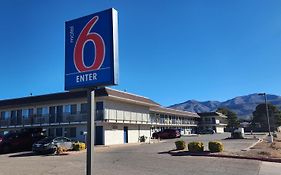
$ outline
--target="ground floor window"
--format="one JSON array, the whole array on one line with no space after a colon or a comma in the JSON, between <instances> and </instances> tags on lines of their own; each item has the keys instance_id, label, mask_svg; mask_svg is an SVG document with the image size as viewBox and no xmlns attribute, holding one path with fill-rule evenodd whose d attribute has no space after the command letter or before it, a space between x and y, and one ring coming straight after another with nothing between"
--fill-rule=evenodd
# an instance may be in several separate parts
<instances>
[{"instance_id":1,"label":"ground floor window","mask_svg":"<svg viewBox=\"0 0 281 175\"><path fill-rule=\"evenodd\" d=\"M56 128L56 136L63 136L62 129L63 128Z\"/></svg>"},{"instance_id":2,"label":"ground floor window","mask_svg":"<svg viewBox=\"0 0 281 175\"><path fill-rule=\"evenodd\" d=\"M53 128L49 128L48 131L48 136L53 137L55 136L55 129Z\"/></svg>"},{"instance_id":3,"label":"ground floor window","mask_svg":"<svg viewBox=\"0 0 281 175\"><path fill-rule=\"evenodd\" d=\"M73 138L76 137L76 127L72 127L68 128L65 128L65 137Z\"/></svg>"}]
</instances>

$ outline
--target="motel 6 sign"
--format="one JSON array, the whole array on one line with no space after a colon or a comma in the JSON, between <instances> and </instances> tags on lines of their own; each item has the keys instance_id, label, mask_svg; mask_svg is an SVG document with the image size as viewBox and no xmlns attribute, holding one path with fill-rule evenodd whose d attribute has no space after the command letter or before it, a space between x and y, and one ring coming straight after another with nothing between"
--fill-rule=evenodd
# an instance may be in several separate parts
<instances>
[{"instance_id":1,"label":"motel 6 sign","mask_svg":"<svg viewBox=\"0 0 281 175\"><path fill-rule=\"evenodd\" d=\"M66 22L65 29L65 90L70 90L102 86L115 85L118 83L118 24L117 11L114 9L109 9L107 10L90 15Z\"/></svg>"}]
</instances>

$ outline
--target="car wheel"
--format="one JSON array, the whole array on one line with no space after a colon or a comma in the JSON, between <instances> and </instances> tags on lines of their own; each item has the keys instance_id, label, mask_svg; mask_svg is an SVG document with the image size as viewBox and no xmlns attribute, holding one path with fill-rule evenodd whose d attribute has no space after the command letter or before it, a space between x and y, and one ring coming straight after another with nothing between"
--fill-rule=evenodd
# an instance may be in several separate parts
<instances>
[{"instance_id":1,"label":"car wheel","mask_svg":"<svg viewBox=\"0 0 281 175\"><path fill-rule=\"evenodd\" d=\"M58 154L58 146L56 146L52 149L54 150L51 150L52 154Z\"/></svg>"}]
</instances>

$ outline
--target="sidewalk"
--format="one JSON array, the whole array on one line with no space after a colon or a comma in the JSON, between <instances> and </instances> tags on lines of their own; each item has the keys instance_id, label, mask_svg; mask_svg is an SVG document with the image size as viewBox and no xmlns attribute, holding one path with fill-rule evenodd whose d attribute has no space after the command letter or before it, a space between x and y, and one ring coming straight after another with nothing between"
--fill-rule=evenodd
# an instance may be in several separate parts
<instances>
[{"instance_id":1,"label":"sidewalk","mask_svg":"<svg viewBox=\"0 0 281 175\"><path fill-rule=\"evenodd\" d=\"M281 164L279 163L265 162L261 162L259 173L258 175L280 175L281 173Z\"/></svg>"}]
</instances>

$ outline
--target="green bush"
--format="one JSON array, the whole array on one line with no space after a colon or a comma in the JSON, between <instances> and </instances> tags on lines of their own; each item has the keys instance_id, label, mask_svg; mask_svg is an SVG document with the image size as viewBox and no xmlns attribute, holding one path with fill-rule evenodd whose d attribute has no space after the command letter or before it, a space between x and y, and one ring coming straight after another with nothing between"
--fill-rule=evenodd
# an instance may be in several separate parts
<instances>
[{"instance_id":1,"label":"green bush","mask_svg":"<svg viewBox=\"0 0 281 175\"><path fill-rule=\"evenodd\" d=\"M203 152L204 150L204 144L201 142L190 142L188 145L188 150L191 152Z\"/></svg>"},{"instance_id":2,"label":"green bush","mask_svg":"<svg viewBox=\"0 0 281 175\"><path fill-rule=\"evenodd\" d=\"M86 147L85 143L79 142L73 144L73 150L75 151L79 151L87 149L86 148Z\"/></svg>"},{"instance_id":3,"label":"green bush","mask_svg":"<svg viewBox=\"0 0 281 175\"><path fill-rule=\"evenodd\" d=\"M242 133L240 132L232 132L231 137L234 139L243 139Z\"/></svg>"},{"instance_id":4,"label":"green bush","mask_svg":"<svg viewBox=\"0 0 281 175\"><path fill-rule=\"evenodd\" d=\"M175 142L176 148L178 150L183 150L186 148L186 144L185 141L181 140L179 140Z\"/></svg>"},{"instance_id":5,"label":"green bush","mask_svg":"<svg viewBox=\"0 0 281 175\"><path fill-rule=\"evenodd\" d=\"M210 143L209 141L208 147L210 152L222 152L224 148L223 144L220 142L215 141L211 141Z\"/></svg>"}]
</instances>

